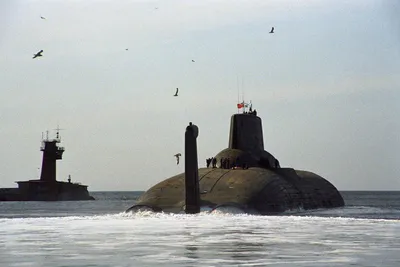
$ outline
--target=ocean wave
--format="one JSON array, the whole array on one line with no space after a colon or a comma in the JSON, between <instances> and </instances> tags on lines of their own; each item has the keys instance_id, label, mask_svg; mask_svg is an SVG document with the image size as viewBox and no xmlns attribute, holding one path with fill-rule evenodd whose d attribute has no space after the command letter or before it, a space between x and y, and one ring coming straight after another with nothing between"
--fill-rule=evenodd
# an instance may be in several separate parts
<instances>
[{"instance_id":1,"label":"ocean wave","mask_svg":"<svg viewBox=\"0 0 400 267\"><path fill-rule=\"evenodd\" d=\"M310 222L314 221L325 222L348 222L352 221L379 222L400 222L398 218L393 219L379 218L362 218L343 216L318 216L319 212L313 212L313 214L295 214L285 213L281 215L276 215L264 216L256 214L249 214L238 208L234 207L222 207L219 209L209 210L205 210L197 214L171 213L147 211L129 212L122 212L114 214L93 215L73 216L34 217L2 218L0 219L0 223L11 222L18 223L22 222L26 223L35 222L77 221L96 221L119 220L151 219L164 220L197 220L194 218L208 218L206 219L221 218L237 219L244 218L247 220L258 220L262 219L270 221L297 221ZM325 211L318 211L323 213Z\"/></svg>"}]
</instances>

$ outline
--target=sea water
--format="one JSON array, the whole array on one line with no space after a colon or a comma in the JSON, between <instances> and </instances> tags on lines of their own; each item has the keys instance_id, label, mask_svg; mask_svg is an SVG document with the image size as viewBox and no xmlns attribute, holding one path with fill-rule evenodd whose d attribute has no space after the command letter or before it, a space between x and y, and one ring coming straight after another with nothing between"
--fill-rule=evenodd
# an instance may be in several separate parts
<instances>
[{"instance_id":1,"label":"sea water","mask_svg":"<svg viewBox=\"0 0 400 267\"><path fill-rule=\"evenodd\" d=\"M135 203L141 192L93 192L96 201L46 202L0 202L0 266L52 266L166 266L319 266L400 266L400 192L342 192L346 202L346 207L326 210L302 211L292 211L279 216L262 216L245 214L234 208L225 208L211 212L204 210L199 214L195 215L154 213L150 212L128 213L123 212Z\"/></svg>"}]
</instances>

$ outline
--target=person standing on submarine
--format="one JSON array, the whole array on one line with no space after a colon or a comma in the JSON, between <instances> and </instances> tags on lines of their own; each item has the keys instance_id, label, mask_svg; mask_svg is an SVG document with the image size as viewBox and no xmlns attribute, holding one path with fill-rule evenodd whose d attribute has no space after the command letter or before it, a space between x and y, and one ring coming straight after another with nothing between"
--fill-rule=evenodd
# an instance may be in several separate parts
<instances>
[{"instance_id":1,"label":"person standing on submarine","mask_svg":"<svg viewBox=\"0 0 400 267\"><path fill-rule=\"evenodd\" d=\"M211 158L207 158L206 161L206 165L208 169L211 162Z\"/></svg>"},{"instance_id":2,"label":"person standing on submarine","mask_svg":"<svg viewBox=\"0 0 400 267\"><path fill-rule=\"evenodd\" d=\"M215 158L213 158L212 161L212 167L215 168L216 168L217 159Z\"/></svg>"}]
</instances>

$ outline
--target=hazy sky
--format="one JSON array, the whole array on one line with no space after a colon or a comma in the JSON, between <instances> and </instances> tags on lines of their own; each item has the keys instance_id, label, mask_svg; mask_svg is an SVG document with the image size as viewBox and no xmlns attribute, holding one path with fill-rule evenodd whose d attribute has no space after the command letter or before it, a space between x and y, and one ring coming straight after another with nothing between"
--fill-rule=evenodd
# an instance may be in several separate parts
<instances>
[{"instance_id":1,"label":"hazy sky","mask_svg":"<svg viewBox=\"0 0 400 267\"><path fill-rule=\"evenodd\" d=\"M54 136L57 125L62 129L62 143L66 149L63 160L57 163L58 180L65 180L70 173L73 181L89 185L89 190L144 190L168 177L183 172L184 164L177 165L173 154L184 151L184 130L190 120L199 127L198 147L200 168L205 165L205 160L227 147L230 117L235 112L239 88L247 101L251 100L263 122L265 149L278 158L282 166L312 171L326 178L341 190L400 190L400 1L292 1L174 0L152 1L26 1L4 0L0 4L0 187L16 187L15 181L37 179L42 157L40 146L41 133L47 130ZM32 60L32 54L44 49L43 57ZM176 87L181 88L179 97L173 97ZM275 34L267 34L273 25Z\"/></svg>"}]
</instances>

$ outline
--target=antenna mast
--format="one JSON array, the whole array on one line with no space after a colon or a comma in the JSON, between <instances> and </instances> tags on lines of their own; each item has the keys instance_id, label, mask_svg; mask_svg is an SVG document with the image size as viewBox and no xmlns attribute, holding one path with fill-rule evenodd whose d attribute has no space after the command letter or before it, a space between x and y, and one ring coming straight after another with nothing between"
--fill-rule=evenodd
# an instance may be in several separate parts
<instances>
[{"instance_id":1,"label":"antenna mast","mask_svg":"<svg viewBox=\"0 0 400 267\"><path fill-rule=\"evenodd\" d=\"M56 140L60 142L61 141L60 132L62 130L63 130L65 129L61 129L59 126L58 124L56 129L53 130L56 130Z\"/></svg>"},{"instance_id":2,"label":"antenna mast","mask_svg":"<svg viewBox=\"0 0 400 267\"><path fill-rule=\"evenodd\" d=\"M244 92L244 79L242 76L242 97L243 109L243 113L247 112L246 111L245 107Z\"/></svg>"},{"instance_id":3,"label":"antenna mast","mask_svg":"<svg viewBox=\"0 0 400 267\"><path fill-rule=\"evenodd\" d=\"M239 90L239 79L237 74L237 82L236 80L237 84L236 83L237 91L237 110L238 108L237 112L239 115L239 111L240 109L238 105L240 103Z\"/></svg>"}]
</instances>

